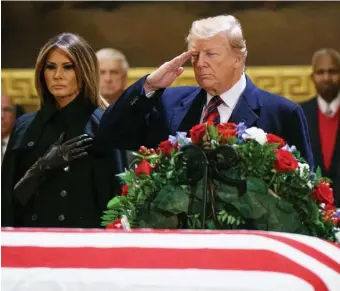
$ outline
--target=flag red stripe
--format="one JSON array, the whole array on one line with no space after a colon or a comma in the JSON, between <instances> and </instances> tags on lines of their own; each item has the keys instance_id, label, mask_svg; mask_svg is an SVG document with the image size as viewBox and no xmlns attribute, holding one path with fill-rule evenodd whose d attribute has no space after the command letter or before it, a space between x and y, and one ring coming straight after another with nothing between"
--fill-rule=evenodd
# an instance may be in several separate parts
<instances>
[{"instance_id":1,"label":"flag red stripe","mask_svg":"<svg viewBox=\"0 0 340 291\"><path fill-rule=\"evenodd\" d=\"M340 274L340 267L339 263L335 261L331 258L323 253L314 248L295 240L285 237L278 236L269 234L261 234L260 236L274 239L274 240L282 242L316 259L320 262L324 264L335 271L336 272Z\"/></svg>"},{"instance_id":2,"label":"flag red stripe","mask_svg":"<svg viewBox=\"0 0 340 291\"><path fill-rule=\"evenodd\" d=\"M138 268L142 269L146 268L163 269L203 269L259 271L276 272L290 274L300 278L311 284L317 291L327 291L328 289L325 284L318 275L289 259L277 253L270 251L262 250L190 249L133 248L71 248L15 247L2 246L2 267L18 267L27 268L38 267L61 268Z\"/></svg>"}]
</instances>

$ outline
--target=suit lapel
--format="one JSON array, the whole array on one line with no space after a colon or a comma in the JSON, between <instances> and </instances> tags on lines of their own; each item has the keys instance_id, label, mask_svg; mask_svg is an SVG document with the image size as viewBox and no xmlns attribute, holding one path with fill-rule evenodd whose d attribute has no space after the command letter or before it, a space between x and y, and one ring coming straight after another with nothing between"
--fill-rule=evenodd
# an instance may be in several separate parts
<instances>
[{"instance_id":1,"label":"suit lapel","mask_svg":"<svg viewBox=\"0 0 340 291\"><path fill-rule=\"evenodd\" d=\"M170 123L170 128L172 135L177 131L188 131L190 128L199 123L203 107L206 101L206 91L202 88L199 92L195 91L182 100L180 106L173 108L172 117ZM261 107L260 101L257 95L257 88L251 81L247 75L246 78L246 87L239 100L231 116L230 121L237 123L244 122L247 127L253 126L259 118L258 113Z\"/></svg>"},{"instance_id":2,"label":"suit lapel","mask_svg":"<svg viewBox=\"0 0 340 291\"><path fill-rule=\"evenodd\" d=\"M195 90L180 102L179 106L174 108L171 116L170 123L170 128L171 134L174 134L178 131L185 131L185 132L189 131L192 127L200 122L200 117L206 96L205 90L198 88Z\"/></svg>"},{"instance_id":3,"label":"suit lapel","mask_svg":"<svg viewBox=\"0 0 340 291\"><path fill-rule=\"evenodd\" d=\"M98 109L94 110L90 117L90 118L86 124L84 129L84 133L85 133L91 137L93 137L96 135L99 124L104 112L104 110L100 108L96 108Z\"/></svg>"},{"instance_id":4,"label":"suit lapel","mask_svg":"<svg viewBox=\"0 0 340 291\"><path fill-rule=\"evenodd\" d=\"M307 113L306 116L308 118L308 122L311 141L313 154L314 156L314 161L315 165L317 165L321 167L323 173L325 173L325 169L323 161L322 153L321 144L319 133L318 111L318 106L316 97L313 101L311 108L310 107L311 112Z\"/></svg>"},{"instance_id":5,"label":"suit lapel","mask_svg":"<svg viewBox=\"0 0 340 291\"><path fill-rule=\"evenodd\" d=\"M339 122L338 126L337 133L336 141L333 153L331 166L330 169L330 173L335 173L337 172L336 168L340 163L340 127L340 119L339 117Z\"/></svg>"},{"instance_id":6,"label":"suit lapel","mask_svg":"<svg viewBox=\"0 0 340 291\"><path fill-rule=\"evenodd\" d=\"M251 81L247 75L246 77L246 87L244 91L240 97L234 109L230 118L229 122L239 123L244 122L247 127L251 127L255 124L259 117L258 113L261 107L260 101L257 95L257 90L258 90L255 86Z\"/></svg>"}]
</instances>

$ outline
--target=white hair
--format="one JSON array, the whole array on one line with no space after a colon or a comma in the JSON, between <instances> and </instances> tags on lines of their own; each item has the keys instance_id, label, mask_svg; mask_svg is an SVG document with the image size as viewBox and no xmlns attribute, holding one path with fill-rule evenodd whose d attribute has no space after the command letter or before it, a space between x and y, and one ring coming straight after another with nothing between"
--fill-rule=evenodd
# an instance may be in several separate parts
<instances>
[{"instance_id":1,"label":"white hair","mask_svg":"<svg viewBox=\"0 0 340 291\"><path fill-rule=\"evenodd\" d=\"M126 57L121 51L111 48L105 48L98 50L96 53L96 55L98 59L108 59L121 61L122 66L123 70L127 71L129 69L129 65L127 61Z\"/></svg>"},{"instance_id":2,"label":"white hair","mask_svg":"<svg viewBox=\"0 0 340 291\"><path fill-rule=\"evenodd\" d=\"M332 57L332 58L336 63L337 66L340 70L340 53L334 49L330 48L324 48L315 52L312 57L312 67L314 68L316 64L316 63L320 56L328 55L328 56Z\"/></svg>"},{"instance_id":3,"label":"white hair","mask_svg":"<svg viewBox=\"0 0 340 291\"><path fill-rule=\"evenodd\" d=\"M240 22L232 15L220 15L222 16L211 17L203 19L198 20L193 22L189 34L186 39L189 46L192 40L202 39L206 39L214 36L218 34L225 35L228 39L231 48L238 49L242 54L245 60L247 56L247 51L246 42L244 38Z\"/></svg>"}]
</instances>

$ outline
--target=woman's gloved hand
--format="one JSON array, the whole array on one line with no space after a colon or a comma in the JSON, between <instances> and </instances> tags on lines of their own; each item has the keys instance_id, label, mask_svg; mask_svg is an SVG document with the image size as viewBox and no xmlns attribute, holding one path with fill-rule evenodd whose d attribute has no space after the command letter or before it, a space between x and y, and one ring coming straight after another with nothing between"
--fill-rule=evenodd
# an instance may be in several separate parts
<instances>
[{"instance_id":1,"label":"woman's gloved hand","mask_svg":"<svg viewBox=\"0 0 340 291\"><path fill-rule=\"evenodd\" d=\"M38 159L37 164L40 170L47 170L54 169L60 167L64 167L68 165L70 161L82 158L88 155L87 150L92 144L93 139L85 134L78 136L67 141L63 143L64 136L64 132L59 138L47 151L44 156Z\"/></svg>"},{"instance_id":2,"label":"woman's gloved hand","mask_svg":"<svg viewBox=\"0 0 340 291\"><path fill-rule=\"evenodd\" d=\"M39 186L42 182L45 176L44 174L49 170L68 166L72 160L78 159L88 156L87 150L92 144L92 138L85 134L73 138L63 143L64 136L64 132L55 143L51 145L51 146L42 157L37 160L26 172L24 176L15 185L13 194L21 204L21 206L25 206L34 193L36 193Z\"/></svg>"}]
</instances>

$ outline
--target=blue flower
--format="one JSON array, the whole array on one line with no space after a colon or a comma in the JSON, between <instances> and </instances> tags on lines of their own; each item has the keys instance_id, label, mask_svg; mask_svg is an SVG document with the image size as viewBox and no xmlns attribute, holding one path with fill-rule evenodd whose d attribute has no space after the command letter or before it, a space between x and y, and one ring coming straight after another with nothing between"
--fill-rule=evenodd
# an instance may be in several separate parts
<instances>
[{"instance_id":1,"label":"blue flower","mask_svg":"<svg viewBox=\"0 0 340 291\"><path fill-rule=\"evenodd\" d=\"M191 144L191 139L187 137L187 133L185 132L176 132L176 136L169 135L169 137L168 139L172 145L175 145L177 142L180 150L182 146L189 144Z\"/></svg>"},{"instance_id":2,"label":"blue flower","mask_svg":"<svg viewBox=\"0 0 340 291\"><path fill-rule=\"evenodd\" d=\"M240 144L244 141L243 140L242 136L245 132L247 129L247 127L244 122L242 122L238 124L237 127L236 126L238 136L237 137L237 143Z\"/></svg>"},{"instance_id":3,"label":"blue flower","mask_svg":"<svg viewBox=\"0 0 340 291\"><path fill-rule=\"evenodd\" d=\"M315 179L316 181L316 173L312 172L310 172L310 179L314 181Z\"/></svg>"},{"instance_id":4,"label":"blue flower","mask_svg":"<svg viewBox=\"0 0 340 291\"><path fill-rule=\"evenodd\" d=\"M177 140L179 143L182 142L186 142L188 138L187 137L187 133L185 132L177 132L176 135Z\"/></svg>"},{"instance_id":5,"label":"blue flower","mask_svg":"<svg viewBox=\"0 0 340 291\"><path fill-rule=\"evenodd\" d=\"M340 219L340 209L337 209L335 213L334 217L338 219L339 217Z\"/></svg>"},{"instance_id":6,"label":"blue flower","mask_svg":"<svg viewBox=\"0 0 340 291\"><path fill-rule=\"evenodd\" d=\"M168 139L172 145L175 145L177 141L177 138L175 136L169 135L169 138Z\"/></svg>"},{"instance_id":7,"label":"blue flower","mask_svg":"<svg viewBox=\"0 0 340 291\"><path fill-rule=\"evenodd\" d=\"M294 145L290 147L287 143L283 148L282 146L282 150L285 150L290 152L291 153L297 150L296 147L295 145L294 147Z\"/></svg>"}]
</instances>

